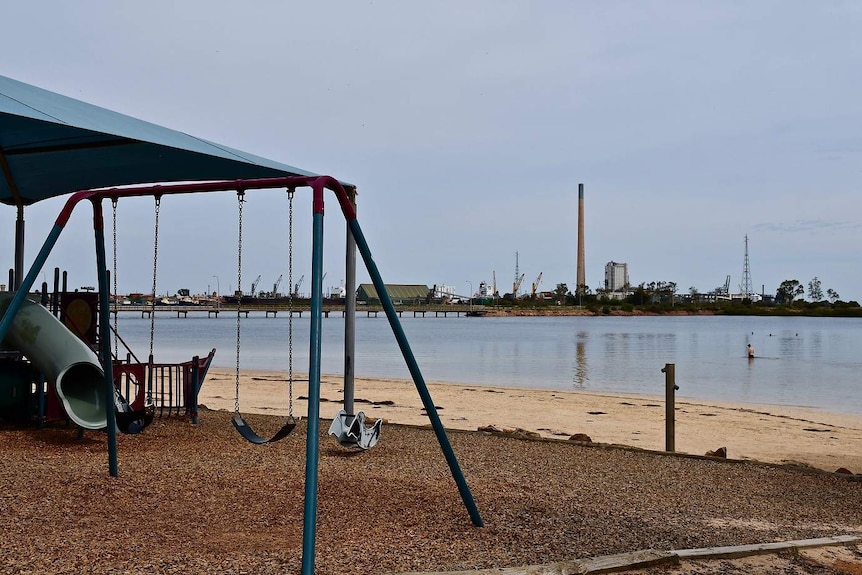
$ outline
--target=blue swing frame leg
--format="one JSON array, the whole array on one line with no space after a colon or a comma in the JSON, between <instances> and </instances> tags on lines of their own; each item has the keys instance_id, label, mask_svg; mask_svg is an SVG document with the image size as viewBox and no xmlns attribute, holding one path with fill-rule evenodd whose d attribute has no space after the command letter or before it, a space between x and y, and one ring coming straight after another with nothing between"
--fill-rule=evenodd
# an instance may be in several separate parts
<instances>
[{"instance_id":1,"label":"blue swing frame leg","mask_svg":"<svg viewBox=\"0 0 862 575\"><path fill-rule=\"evenodd\" d=\"M357 220L354 218L349 220L350 229L377 292L403 356L442 450L472 522L476 526L481 528L484 524L474 499L457 460L417 362L402 327L396 310L389 295Z\"/></svg>"},{"instance_id":2,"label":"blue swing frame leg","mask_svg":"<svg viewBox=\"0 0 862 575\"><path fill-rule=\"evenodd\" d=\"M312 575L314 571L314 550L316 531L319 443L318 433L319 419L323 259L323 183L316 182L311 185L314 189L311 321L310 348L308 434L307 441L302 564L302 575ZM379 295L391 327L423 403L460 494L474 525L481 528L484 524L445 431L390 297L344 190L336 191L353 238Z\"/></svg>"},{"instance_id":3,"label":"blue swing frame leg","mask_svg":"<svg viewBox=\"0 0 862 575\"><path fill-rule=\"evenodd\" d=\"M37 255L27 275L21 282L15 295L9 305L0 323L0 342L4 339L18 311L21 307L23 302L33 285L39 272L40 272L65 226L55 223L44 243L40 251Z\"/></svg>"},{"instance_id":4,"label":"blue swing frame leg","mask_svg":"<svg viewBox=\"0 0 862 575\"><path fill-rule=\"evenodd\" d=\"M314 570L317 504L319 445L319 416L321 361L322 286L323 262L323 190L315 187L313 214L312 298L311 303L310 352L306 457L306 470L304 504L302 575L312 575Z\"/></svg>"},{"instance_id":5,"label":"blue swing frame leg","mask_svg":"<svg viewBox=\"0 0 862 575\"><path fill-rule=\"evenodd\" d=\"M102 206L100 200L93 200L94 225L99 292L101 357L103 366L105 402L107 429L109 464L109 474L113 477L118 477L118 454L116 417L114 405L115 393L113 381L111 349L109 284L108 280Z\"/></svg>"}]
</instances>

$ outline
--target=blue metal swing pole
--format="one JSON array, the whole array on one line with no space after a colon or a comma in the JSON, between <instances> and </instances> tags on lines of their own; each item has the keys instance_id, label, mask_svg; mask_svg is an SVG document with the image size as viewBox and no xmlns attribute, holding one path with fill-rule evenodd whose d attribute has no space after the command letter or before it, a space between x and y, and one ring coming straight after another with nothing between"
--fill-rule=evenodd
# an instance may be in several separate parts
<instances>
[{"instance_id":1,"label":"blue metal swing pole","mask_svg":"<svg viewBox=\"0 0 862 575\"><path fill-rule=\"evenodd\" d=\"M314 188L313 215L312 293L311 299L310 354L308 402L306 464L304 507L302 575L312 575L314 571L318 482L319 438L319 418L321 359L322 288L323 260L323 184L315 184Z\"/></svg>"},{"instance_id":2,"label":"blue metal swing pole","mask_svg":"<svg viewBox=\"0 0 862 575\"><path fill-rule=\"evenodd\" d=\"M115 395L113 379L110 339L110 327L111 323L110 312L109 284L107 273L104 227L101 199L93 199L95 243L99 292L99 332L100 350L104 376L104 385L107 434L108 438L109 474L113 477L118 477L117 432L115 408Z\"/></svg>"},{"instance_id":3,"label":"blue metal swing pole","mask_svg":"<svg viewBox=\"0 0 862 575\"><path fill-rule=\"evenodd\" d=\"M395 309L358 222L355 218L349 218L350 231L355 240L385 311L391 327L429 418L437 438L474 526L483 527L483 522L469 488L466 482L430 394L403 329Z\"/></svg>"},{"instance_id":4,"label":"blue metal swing pole","mask_svg":"<svg viewBox=\"0 0 862 575\"><path fill-rule=\"evenodd\" d=\"M353 237L349 230L349 224L346 224L345 276L344 339L344 385L343 408L347 416L351 417L355 415L355 339L356 305L356 245ZM356 207L356 191L353 187L347 194L355 213Z\"/></svg>"},{"instance_id":5,"label":"blue metal swing pole","mask_svg":"<svg viewBox=\"0 0 862 575\"><path fill-rule=\"evenodd\" d=\"M17 313L37 278L40 272L58 239L60 234L64 228L64 224L55 223L36 258L31 266L30 270L25 278L20 284L15 295L7 308L0 324L0 342L4 339Z\"/></svg>"},{"instance_id":6,"label":"blue metal swing pole","mask_svg":"<svg viewBox=\"0 0 862 575\"><path fill-rule=\"evenodd\" d=\"M27 275L22 281L17 276L14 282L18 285L16 293L6 310L0 323L0 342L4 339L16 315L36 280L38 275L45 263L70 217L75 206L86 194L79 192L74 194L68 199L33 263Z\"/></svg>"}]
</instances>

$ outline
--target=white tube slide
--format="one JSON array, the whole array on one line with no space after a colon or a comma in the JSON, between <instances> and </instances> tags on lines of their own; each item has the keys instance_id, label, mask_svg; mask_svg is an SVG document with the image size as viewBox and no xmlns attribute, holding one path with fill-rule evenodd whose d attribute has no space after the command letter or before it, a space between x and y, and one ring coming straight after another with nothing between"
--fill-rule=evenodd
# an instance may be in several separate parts
<instances>
[{"instance_id":1,"label":"white tube slide","mask_svg":"<svg viewBox=\"0 0 862 575\"><path fill-rule=\"evenodd\" d=\"M101 429L107 426L106 406L104 399L104 373L97 356L90 347L76 336L43 306L29 299L25 299L5 337L4 343L23 353L27 358L55 388L69 418L76 424L85 429ZM14 297L14 292L0 293L0 309L5 309Z\"/></svg>"}]
</instances>

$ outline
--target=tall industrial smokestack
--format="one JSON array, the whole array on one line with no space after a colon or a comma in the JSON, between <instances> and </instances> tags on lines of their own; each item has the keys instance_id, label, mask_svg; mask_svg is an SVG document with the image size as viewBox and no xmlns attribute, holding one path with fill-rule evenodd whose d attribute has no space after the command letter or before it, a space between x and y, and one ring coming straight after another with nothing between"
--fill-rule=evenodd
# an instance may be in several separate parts
<instances>
[{"instance_id":1,"label":"tall industrial smokestack","mask_svg":"<svg viewBox=\"0 0 862 575\"><path fill-rule=\"evenodd\" d=\"M581 296L586 284L585 273L585 257L584 234L584 185L580 182L578 190L578 229L577 262L577 283L575 293Z\"/></svg>"}]
</instances>

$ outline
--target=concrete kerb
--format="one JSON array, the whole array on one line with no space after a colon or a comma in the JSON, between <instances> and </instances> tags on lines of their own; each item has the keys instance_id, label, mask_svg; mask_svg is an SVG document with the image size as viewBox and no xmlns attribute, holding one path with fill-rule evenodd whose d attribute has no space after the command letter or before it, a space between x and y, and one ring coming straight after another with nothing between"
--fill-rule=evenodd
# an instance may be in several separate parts
<instances>
[{"instance_id":1,"label":"concrete kerb","mask_svg":"<svg viewBox=\"0 0 862 575\"><path fill-rule=\"evenodd\" d=\"M700 560L738 558L761 554L776 553L787 550L852 544L860 541L860 537L851 535L841 535L829 537L782 542L722 547L690 549L670 551L644 550L627 553L539 565L452 572L410 572L401 575L595 575L636 569L663 564L676 564L683 560Z\"/></svg>"}]
</instances>

